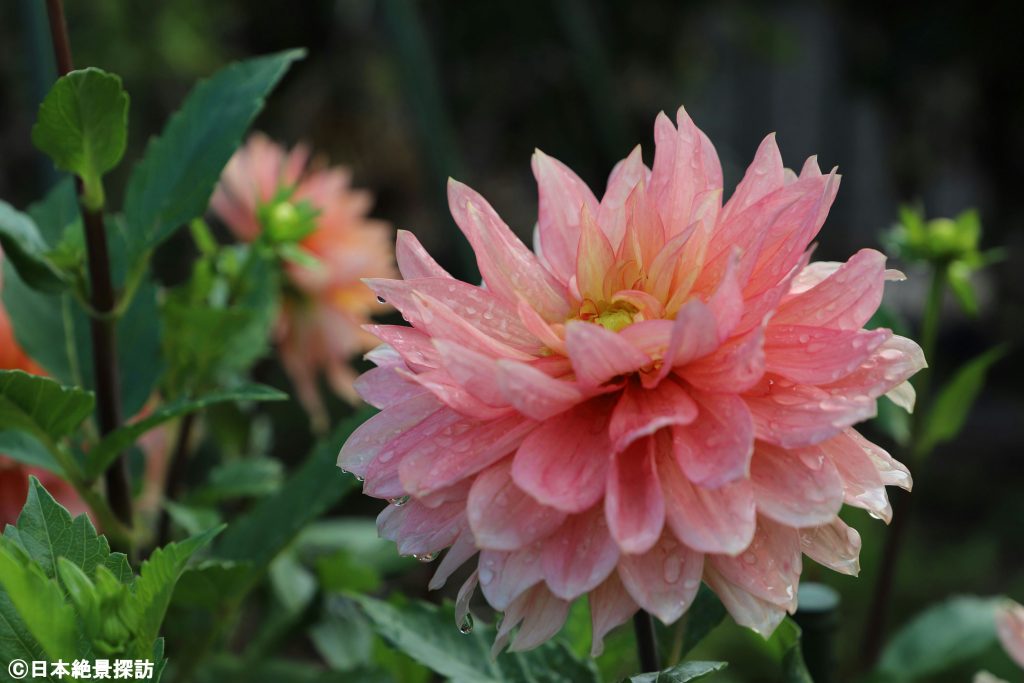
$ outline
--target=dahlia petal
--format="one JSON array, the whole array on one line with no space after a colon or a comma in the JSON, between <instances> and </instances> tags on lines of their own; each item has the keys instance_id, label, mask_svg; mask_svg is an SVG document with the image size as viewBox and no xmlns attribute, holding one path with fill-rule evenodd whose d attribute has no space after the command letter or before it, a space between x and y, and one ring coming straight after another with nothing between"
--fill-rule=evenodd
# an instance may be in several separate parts
<instances>
[{"instance_id":1,"label":"dahlia petal","mask_svg":"<svg viewBox=\"0 0 1024 683\"><path fill-rule=\"evenodd\" d=\"M861 447L871 460L879 474L885 486L897 486L907 491L911 491L913 484L911 475L906 466L894 459L890 454L880 447L866 439L855 430L849 428L843 433L847 438Z\"/></svg>"},{"instance_id":2,"label":"dahlia petal","mask_svg":"<svg viewBox=\"0 0 1024 683\"><path fill-rule=\"evenodd\" d=\"M674 321L662 368L665 374L673 367L681 366L707 355L716 349L720 343L714 314L708 305L698 299L693 299L680 308Z\"/></svg>"},{"instance_id":3,"label":"dahlia petal","mask_svg":"<svg viewBox=\"0 0 1024 683\"><path fill-rule=\"evenodd\" d=\"M544 346L551 350L562 354L566 352L564 340L556 331L555 327L546 321L524 300L520 299L517 306L517 310L522 323Z\"/></svg>"},{"instance_id":4,"label":"dahlia petal","mask_svg":"<svg viewBox=\"0 0 1024 683\"><path fill-rule=\"evenodd\" d=\"M544 579L541 561L541 542L510 552L484 550L480 552L479 571L481 588L489 604L496 610L504 610L523 593Z\"/></svg>"},{"instance_id":5,"label":"dahlia petal","mask_svg":"<svg viewBox=\"0 0 1024 683\"><path fill-rule=\"evenodd\" d=\"M756 511L752 487L747 479L741 479L715 489L711 489L692 484L685 476L671 457L661 454L658 461L658 472L666 502L666 520L669 527L678 539L694 550L706 553L736 555L750 544L756 528Z\"/></svg>"},{"instance_id":6,"label":"dahlia petal","mask_svg":"<svg viewBox=\"0 0 1024 683\"><path fill-rule=\"evenodd\" d=\"M492 420L506 415L513 411L509 406L492 406L478 398L459 383L446 371L428 371L417 374L399 368L396 372L401 376L427 390L443 403L461 415L479 420Z\"/></svg>"},{"instance_id":7,"label":"dahlia petal","mask_svg":"<svg viewBox=\"0 0 1024 683\"><path fill-rule=\"evenodd\" d=\"M511 473L517 485L541 503L566 512L582 512L597 503L604 494L612 450L607 431L607 409L585 404L546 421L524 439L514 458Z\"/></svg>"},{"instance_id":8,"label":"dahlia petal","mask_svg":"<svg viewBox=\"0 0 1024 683\"><path fill-rule=\"evenodd\" d=\"M871 355L880 346L892 336L892 331L885 329L871 330L840 330L800 325L776 325L773 320L766 330L764 347L765 357L765 370L779 375L795 382L810 384L822 384L837 381L858 369Z\"/></svg>"},{"instance_id":9,"label":"dahlia petal","mask_svg":"<svg viewBox=\"0 0 1024 683\"><path fill-rule=\"evenodd\" d=\"M781 154L778 148L775 133L770 133L761 142L750 165L735 191L723 208L720 218L723 222L754 204L764 197L784 186L784 169Z\"/></svg>"},{"instance_id":10,"label":"dahlia petal","mask_svg":"<svg viewBox=\"0 0 1024 683\"><path fill-rule=\"evenodd\" d=\"M399 435L413 428L442 407L439 401L431 395L424 393L412 397L387 408L366 420L356 429L341 448L337 461L337 466L358 476L365 476L368 465L380 452L385 446Z\"/></svg>"},{"instance_id":11,"label":"dahlia petal","mask_svg":"<svg viewBox=\"0 0 1024 683\"><path fill-rule=\"evenodd\" d=\"M521 622L519 629L512 641L509 651L524 651L537 647L555 635L561 628L568 614L569 603L556 597L542 585L538 585L509 608L499 629L498 637L502 637L502 633L506 628L505 621Z\"/></svg>"},{"instance_id":12,"label":"dahlia petal","mask_svg":"<svg viewBox=\"0 0 1024 683\"><path fill-rule=\"evenodd\" d=\"M744 308L743 296L737 273L739 259L736 257L730 260L722 280L714 293L708 300L708 306L715 318L719 340L725 340L734 330L741 319Z\"/></svg>"},{"instance_id":13,"label":"dahlia petal","mask_svg":"<svg viewBox=\"0 0 1024 683\"><path fill-rule=\"evenodd\" d=\"M841 329L858 330L864 326L877 309L881 301L884 287L885 256L876 250L863 249L808 289L785 299L773 315L772 322L779 325L808 325Z\"/></svg>"},{"instance_id":14,"label":"dahlia petal","mask_svg":"<svg viewBox=\"0 0 1024 683\"><path fill-rule=\"evenodd\" d=\"M823 387L795 384L776 376L766 375L758 386L746 393L743 398L753 417L757 438L787 448L793 448L817 444L836 435L852 425L875 416L876 403L872 396L857 389L827 386ZM858 371L841 381L846 383Z\"/></svg>"},{"instance_id":15,"label":"dahlia petal","mask_svg":"<svg viewBox=\"0 0 1024 683\"><path fill-rule=\"evenodd\" d=\"M608 274L615 261L615 252L607 237L598 225L596 219L584 205L580 221L580 237L576 260L576 283L582 298L597 301L604 300L611 292L606 290L608 283Z\"/></svg>"},{"instance_id":16,"label":"dahlia petal","mask_svg":"<svg viewBox=\"0 0 1024 683\"><path fill-rule=\"evenodd\" d=\"M668 625L679 619L691 604L700 586L704 560L704 556L681 544L669 534L664 534L658 543L643 555L622 555L618 565L618 573L625 588L640 607L646 610Z\"/></svg>"},{"instance_id":17,"label":"dahlia petal","mask_svg":"<svg viewBox=\"0 0 1024 683\"><path fill-rule=\"evenodd\" d=\"M522 360L530 360L533 356L491 336L479 330L438 299L418 291L413 291L411 297L418 313L414 318L417 322L417 328L421 329L434 339L444 339L457 342L474 351L495 357L515 358Z\"/></svg>"},{"instance_id":18,"label":"dahlia petal","mask_svg":"<svg viewBox=\"0 0 1024 683\"><path fill-rule=\"evenodd\" d=\"M399 310L414 327L421 328L433 334L434 327L423 316L424 312L416 300L417 293L439 302L446 307L456 316L483 334L519 350L535 351L539 348L536 338L521 322L515 306L484 289L449 278L428 278L413 280L370 279L363 280L377 295Z\"/></svg>"},{"instance_id":19,"label":"dahlia petal","mask_svg":"<svg viewBox=\"0 0 1024 683\"><path fill-rule=\"evenodd\" d=\"M473 483L466 506L470 527L473 531L477 545L484 549L509 551L524 547L546 536L559 527L565 518L565 513L539 503L514 483L510 474L511 460L506 459L481 473Z\"/></svg>"},{"instance_id":20,"label":"dahlia petal","mask_svg":"<svg viewBox=\"0 0 1024 683\"><path fill-rule=\"evenodd\" d=\"M780 523L799 528L824 524L830 521L838 514L843 502L843 483L833 461L817 446L795 450L787 450L762 442L758 442L752 459L750 476L759 513Z\"/></svg>"},{"instance_id":21,"label":"dahlia petal","mask_svg":"<svg viewBox=\"0 0 1024 683\"><path fill-rule=\"evenodd\" d=\"M609 532L609 527L604 514L598 505L585 512L569 516L557 531L543 541L541 556L542 567L547 587L558 597L571 600L595 588L611 574L619 558L619 549Z\"/></svg>"},{"instance_id":22,"label":"dahlia petal","mask_svg":"<svg viewBox=\"0 0 1024 683\"><path fill-rule=\"evenodd\" d=\"M889 391L883 394L888 398L896 405L904 409L909 413L913 413L916 401L916 391L913 386L909 381L904 381Z\"/></svg>"},{"instance_id":23,"label":"dahlia petal","mask_svg":"<svg viewBox=\"0 0 1024 683\"><path fill-rule=\"evenodd\" d=\"M460 228L472 244L481 273L489 289L510 302L516 302L520 296L531 302L547 320L564 319L568 314L568 307L562 287L498 216L494 210L479 194L457 181L450 180L448 187L449 202L452 214ZM551 250L545 248L545 254L551 255Z\"/></svg>"},{"instance_id":24,"label":"dahlia petal","mask_svg":"<svg viewBox=\"0 0 1024 683\"><path fill-rule=\"evenodd\" d=\"M645 389L637 382L628 382L611 416L608 432L615 452L622 451L637 439L654 434L658 430L669 426L690 424L698 415L697 405L681 385L670 378L651 389Z\"/></svg>"},{"instance_id":25,"label":"dahlia petal","mask_svg":"<svg viewBox=\"0 0 1024 683\"><path fill-rule=\"evenodd\" d=\"M465 506L460 501L433 508L428 508L411 499L403 506L390 505L381 512L377 519L378 532L382 538L396 542L398 551L402 555L425 555L438 552L454 543L456 539L464 530L466 525Z\"/></svg>"},{"instance_id":26,"label":"dahlia petal","mask_svg":"<svg viewBox=\"0 0 1024 683\"><path fill-rule=\"evenodd\" d=\"M682 106L677 113L677 126L673 127L671 121L662 113L656 118L655 131L656 151L651 177L651 188L660 214L666 221L666 231L669 236L677 234L692 222L692 215L699 195L708 190L720 190L722 186L722 176L721 167L713 146L704 134L696 126Z\"/></svg>"},{"instance_id":27,"label":"dahlia petal","mask_svg":"<svg viewBox=\"0 0 1024 683\"><path fill-rule=\"evenodd\" d=\"M425 278L454 278L432 258L413 233L399 229L396 236L395 256L400 271L404 279L409 280Z\"/></svg>"},{"instance_id":28,"label":"dahlia petal","mask_svg":"<svg viewBox=\"0 0 1024 683\"><path fill-rule=\"evenodd\" d=\"M617 573L612 573L602 584L588 594L592 624L592 643L590 653L591 657L598 657L604 652L604 638L609 631L629 620L639 608L625 589Z\"/></svg>"},{"instance_id":29,"label":"dahlia petal","mask_svg":"<svg viewBox=\"0 0 1024 683\"><path fill-rule=\"evenodd\" d=\"M636 554L647 552L658 540L665 522L665 506L655 462L656 440L653 436L634 443L625 450L614 455L608 475L605 503L605 512L611 533L622 552Z\"/></svg>"},{"instance_id":30,"label":"dahlia petal","mask_svg":"<svg viewBox=\"0 0 1024 683\"><path fill-rule=\"evenodd\" d=\"M850 527L838 518L828 524L800 530L800 540L803 553L820 564L840 573L852 576L858 576L860 569L859 555L861 547L861 539L859 534L854 528Z\"/></svg>"},{"instance_id":31,"label":"dahlia petal","mask_svg":"<svg viewBox=\"0 0 1024 683\"><path fill-rule=\"evenodd\" d=\"M715 488L747 476L754 447L754 428L750 413L742 399L732 394L712 394L691 389L691 396L697 401L699 412L693 423L685 427L677 427L672 430L673 451L678 465L692 482L710 488Z\"/></svg>"},{"instance_id":32,"label":"dahlia petal","mask_svg":"<svg viewBox=\"0 0 1024 683\"><path fill-rule=\"evenodd\" d=\"M390 325L367 325L363 328L380 339L390 348L399 355L408 366L414 370L437 369L440 365L440 360L430 337L423 332L406 326Z\"/></svg>"},{"instance_id":33,"label":"dahlia petal","mask_svg":"<svg viewBox=\"0 0 1024 683\"><path fill-rule=\"evenodd\" d=\"M636 371L651 362L650 357L626 341L623 337L599 325L576 321L572 321L566 324L566 346L578 380L582 385L596 387L618 376Z\"/></svg>"},{"instance_id":34,"label":"dahlia petal","mask_svg":"<svg viewBox=\"0 0 1024 683\"><path fill-rule=\"evenodd\" d=\"M801 256L798 262L778 284L753 297L746 298L743 314L734 332L740 332L748 330L755 326L762 325L773 313L778 304L792 288L792 283L799 274L808 265L813 251L813 246Z\"/></svg>"},{"instance_id":35,"label":"dahlia petal","mask_svg":"<svg viewBox=\"0 0 1024 683\"><path fill-rule=\"evenodd\" d=\"M523 414L535 420L546 420L567 410L584 399L584 393L571 382L553 378L537 368L520 362L502 359L497 362L497 377L499 389L503 398Z\"/></svg>"},{"instance_id":36,"label":"dahlia petal","mask_svg":"<svg viewBox=\"0 0 1024 683\"><path fill-rule=\"evenodd\" d=\"M867 510L887 523L891 520L892 511L882 478L871 457L861 444L848 435L854 430L848 430L818 445L835 465L842 481L845 503L849 505Z\"/></svg>"},{"instance_id":37,"label":"dahlia petal","mask_svg":"<svg viewBox=\"0 0 1024 683\"><path fill-rule=\"evenodd\" d=\"M400 478L399 467L404 458L409 454L423 448L429 448L429 443L440 434L466 428L467 418L442 404L440 408L415 425L396 434L383 446L365 469L363 489L364 493L381 498L391 498L400 497L408 493ZM467 422L476 422L473 418Z\"/></svg>"},{"instance_id":38,"label":"dahlia petal","mask_svg":"<svg viewBox=\"0 0 1024 683\"><path fill-rule=\"evenodd\" d=\"M580 235L580 213L585 206L595 216L598 211L598 203L589 187L566 165L536 149L531 162L533 172L538 184L539 204L538 233L545 258L552 272L565 284L575 272L577 248Z\"/></svg>"},{"instance_id":39,"label":"dahlia petal","mask_svg":"<svg viewBox=\"0 0 1024 683\"><path fill-rule=\"evenodd\" d=\"M405 362L397 351L389 345L381 343L363 355L364 360L371 362L377 367L404 366Z\"/></svg>"},{"instance_id":40,"label":"dahlia petal","mask_svg":"<svg viewBox=\"0 0 1024 683\"><path fill-rule=\"evenodd\" d=\"M492 406L508 406L508 402L493 379L498 371L498 364L492 357L469 349L457 342L439 339L434 341L434 345L439 355L444 368L452 378L478 399Z\"/></svg>"},{"instance_id":41,"label":"dahlia petal","mask_svg":"<svg viewBox=\"0 0 1024 683\"><path fill-rule=\"evenodd\" d=\"M759 517L755 536L747 549L738 556L710 555L707 560L725 579L758 598L791 610L795 610L797 598L797 588L802 567L802 553L798 530Z\"/></svg>"},{"instance_id":42,"label":"dahlia petal","mask_svg":"<svg viewBox=\"0 0 1024 683\"><path fill-rule=\"evenodd\" d=\"M452 425L449 431L445 430L409 450L399 464L399 472L402 484L410 495L422 496L453 484L484 469L515 450L536 424L518 415L512 415L483 423L473 420L468 420Z\"/></svg>"},{"instance_id":43,"label":"dahlia petal","mask_svg":"<svg viewBox=\"0 0 1024 683\"><path fill-rule=\"evenodd\" d=\"M678 267L689 240L697 228L697 224L691 224L688 228L666 241L654 258L648 270L648 291L659 300L663 301L668 300L673 292L673 286L677 278Z\"/></svg>"},{"instance_id":44,"label":"dahlia petal","mask_svg":"<svg viewBox=\"0 0 1024 683\"><path fill-rule=\"evenodd\" d=\"M396 371L396 365L371 368L356 379L354 385L355 389L361 398L369 404L379 409L384 409L424 393L423 388L410 381Z\"/></svg>"},{"instance_id":45,"label":"dahlia petal","mask_svg":"<svg viewBox=\"0 0 1024 683\"><path fill-rule=\"evenodd\" d=\"M899 386L917 372L927 366L921 349L914 341L894 334L890 339L877 348L874 354L865 361L857 370L837 381L822 387L831 393L841 395L856 394L876 398Z\"/></svg>"},{"instance_id":46,"label":"dahlia petal","mask_svg":"<svg viewBox=\"0 0 1024 683\"><path fill-rule=\"evenodd\" d=\"M471 616L469 606L479 582L478 571L474 571L467 579L458 592L454 606L454 614L456 627L460 627Z\"/></svg>"},{"instance_id":47,"label":"dahlia petal","mask_svg":"<svg viewBox=\"0 0 1024 683\"><path fill-rule=\"evenodd\" d=\"M767 640L786 616L785 609L774 604L756 597L739 586L727 580L713 567L711 562L705 561L704 580L720 599L723 605L737 624L752 629Z\"/></svg>"},{"instance_id":48,"label":"dahlia petal","mask_svg":"<svg viewBox=\"0 0 1024 683\"><path fill-rule=\"evenodd\" d=\"M643 163L641 146L637 145L626 158L617 163L611 172L605 193L601 200L597 216L597 221L614 249L621 243L626 230L626 202L635 187L640 183L646 183L651 173Z\"/></svg>"},{"instance_id":49,"label":"dahlia petal","mask_svg":"<svg viewBox=\"0 0 1024 683\"><path fill-rule=\"evenodd\" d=\"M665 233L663 224L655 206L651 201L644 183L640 183L631 192L626 202L627 220L626 230L618 250L618 256L621 261L632 262L642 271L649 269L665 242ZM630 282L626 286L632 286Z\"/></svg>"},{"instance_id":50,"label":"dahlia petal","mask_svg":"<svg viewBox=\"0 0 1024 683\"><path fill-rule=\"evenodd\" d=\"M437 590L443 587L452 574L479 552L470 530L464 529L444 555L428 585L428 590Z\"/></svg>"},{"instance_id":51,"label":"dahlia petal","mask_svg":"<svg viewBox=\"0 0 1024 683\"><path fill-rule=\"evenodd\" d=\"M687 365L677 371L687 382L700 389L711 392L721 391L725 387L731 392L741 393L757 385L765 371L764 329L759 326L744 334L728 340L712 353Z\"/></svg>"},{"instance_id":52,"label":"dahlia petal","mask_svg":"<svg viewBox=\"0 0 1024 683\"><path fill-rule=\"evenodd\" d=\"M1019 666L1024 667L1024 607L1016 603L1010 602L997 610L996 621L997 631L1000 641L1007 653Z\"/></svg>"}]
</instances>

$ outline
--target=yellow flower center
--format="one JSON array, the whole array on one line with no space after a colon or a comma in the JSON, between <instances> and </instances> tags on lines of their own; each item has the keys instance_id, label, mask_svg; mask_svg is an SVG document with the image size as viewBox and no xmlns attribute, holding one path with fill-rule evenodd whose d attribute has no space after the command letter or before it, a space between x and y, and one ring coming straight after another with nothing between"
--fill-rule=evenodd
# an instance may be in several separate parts
<instances>
[{"instance_id":1,"label":"yellow flower center","mask_svg":"<svg viewBox=\"0 0 1024 683\"><path fill-rule=\"evenodd\" d=\"M601 325L612 332L617 332L632 324L638 311L635 307L625 302L594 302L590 300L586 300L581 304L577 319Z\"/></svg>"}]
</instances>

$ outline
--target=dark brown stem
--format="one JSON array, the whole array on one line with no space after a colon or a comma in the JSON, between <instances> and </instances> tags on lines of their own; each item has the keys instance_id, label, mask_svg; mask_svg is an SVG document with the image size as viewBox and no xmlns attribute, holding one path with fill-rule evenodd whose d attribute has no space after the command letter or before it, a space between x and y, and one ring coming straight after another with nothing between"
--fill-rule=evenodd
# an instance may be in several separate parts
<instances>
[{"instance_id":1,"label":"dark brown stem","mask_svg":"<svg viewBox=\"0 0 1024 683\"><path fill-rule=\"evenodd\" d=\"M82 210L90 283L90 302L95 314L90 320L94 376L97 399L97 415L101 435L107 435L121 426L120 390L115 335L116 320L110 315L117 303L112 283L110 261L102 212L90 210L83 205ZM112 510L127 527L131 527L133 518L130 479L126 458L122 454L105 473L107 494ZM47 0L47 8L52 38L59 74L63 76L73 69L68 33L61 0Z\"/></svg>"},{"instance_id":2,"label":"dark brown stem","mask_svg":"<svg viewBox=\"0 0 1024 683\"><path fill-rule=\"evenodd\" d=\"M660 670L658 651L653 620L650 614L644 610L640 610L634 616L634 624L638 658L642 673L656 672Z\"/></svg>"},{"instance_id":3,"label":"dark brown stem","mask_svg":"<svg viewBox=\"0 0 1024 683\"><path fill-rule=\"evenodd\" d=\"M877 663L885 640L892 590L898 566L899 557L911 516L912 496L902 491L897 491L892 494L893 516L892 522L887 531L870 605L863 638L863 662L865 670L869 670Z\"/></svg>"},{"instance_id":4,"label":"dark brown stem","mask_svg":"<svg viewBox=\"0 0 1024 683\"><path fill-rule=\"evenodd\" d=\"M180 425L164 485L164 500L174 500L179 496L183 486L186 473L190 441L197 413L190 413L183 418ZM164 546L170 539L170 516L165 506L161 513L158 531L157 542L158 546Z\"/></svg>"}]
</instances>

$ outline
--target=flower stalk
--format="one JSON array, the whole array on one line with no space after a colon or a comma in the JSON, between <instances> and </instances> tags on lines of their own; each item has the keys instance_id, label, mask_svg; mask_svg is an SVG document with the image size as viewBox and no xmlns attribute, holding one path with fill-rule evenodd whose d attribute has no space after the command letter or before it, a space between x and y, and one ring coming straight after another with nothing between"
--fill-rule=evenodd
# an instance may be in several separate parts
<instances>
[{"instance_id":1,"label":"flower stalk","mask_svg":"<svg viewBox=\"0 0 1024 683\"><path fill-rule=\"evenodd\" d=\"M640 673L656 672L660 670L659 659L653 619L650 613L644 610L640 610L634 616L634 626L638 659L641 669Z\"/></svg>"},{"instance_id":2,"label":"flower stalk","mask_svg":"<svg viewBox=\"0 0 1024 683\"><path fill-rule=\"evenodd\" d=\"M90 320L93 364L97 397L97 416L101 435L105 436L119 427L122 422L115 334L116 317L110 315L116 308L116 296L114 291L102 207L88 206L83 202L81 206L85 238L90 284L90 303L93 315ZM107 494L112 510L124 525L131 527L133 514L131 491L127 461L122 454L105 473ZM73 69L69 39L61 0L47 0L47 10L59 76L64 76ZM84 199L82 181L77 182L80 198Z\"/></svg>"}]
</instances>

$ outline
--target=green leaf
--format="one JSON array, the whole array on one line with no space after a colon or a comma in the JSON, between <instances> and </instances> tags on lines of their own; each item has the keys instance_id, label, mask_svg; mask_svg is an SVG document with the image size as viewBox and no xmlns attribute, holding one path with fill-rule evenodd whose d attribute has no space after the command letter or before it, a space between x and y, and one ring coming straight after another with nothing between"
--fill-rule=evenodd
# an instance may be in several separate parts
<instances>
[{"instance_id":1,"label":"green leaf","mask_svg":"<svg viewBox=\"0 0 1024 683\"><path fill-rule=\"evenodd\" d=\"M1001 345L981 354L962 366L940 392L928 414L922 438L916 449L920 453L927 453L938 444L952 439L960 432L973 405L983 387L988 369L1007 353L1008 347Z\"/></svg>"},{"instance_id":2,"label":"green leaf","mask_svg":"<svg viewBox=\"0 0 1024 683\"><path fill-rule=\"evenodd\" d=\"M60 292L69 287L65 276L46 256L49 249L34 221L27 215L18 211L5 202L0 201L0 244L3 248L3 253L11 262L18 271L23 281L35 290L50 292Z\"/></svg>"},{"instance_id":3,"label":"green leaf","mask_svg":"<svg viewBox=\"0 0 1024 683\"><path fill-rule=\"evenodd\" d=\"M1000 599L963 596L954 598L928 609L914 618L893 637L883 652L877 670L895 681L914 681L930 676L976 657L996 642L995 612L1000 603Z\"/></svg>"},{"instance_id":4,"label":"green leaf","mask_svg":"<svg viewBox=\"0 0 1024 683\"><path fill-rule=\"evenodd\" d=\"M283 477L283 467L280 460L263 457L253 457L237 460L233 460L218 466L212 470L205 484L189 495L189 503L194 501L207 504L230 499L263 497L276 491L280 487Z\"/></svg>"},{"instance_id":5,"label":"green leaf","mask_svg":"<svg viewBox=\"0 0 1024 683\"><path fill-rule=\"evenodd\" d=\"M682 683L699 679L716 672L723 670L727 666L727 662L701 661L689 661L659 672L641 674L628 679L629 683Z\"/></svg>"},{"instance_id":6,"label":"green leaf","mask_svg":"<svg viewBox=\"0 0 1024 683\"><path fill-rule=\"evenodd\" d=\"M252 121L262 108L266 97L283 76L291 64L305 53L300 50L291 50L242 62L227 67L194 88L179 111L172 116L160 136L150 141L143 160L136 166L128 183L124 209L132 241L132 255L138 256L160 244L176 230L204 212L218 178Z\"/></svg>"},{"instance_id":7,"label":"green leaf","mask_svg":"<svg viewBox=\"0 0 1024 683\"><path fill-rule=\"evenodd\" d=\"M171 543L154 551L147 561L142 564L139 577L135 584L135 593L141 612L138 635L140 642L150 646L157 638L176 585L192 555L207 544L224 529L223 525L178 543Z\"/></svg>"},{"instance_id":8,"label":"green leaf","mask_svg":"<svg viewBox=\"0 0 1024 683\"><path fill-rule=\"evenodd\" d=\"M246 576L251 572L251 567L246 563L207 560L185 570L178 581L173 594L173 602L177 604L204 608L211 612L217 610L222 606L229 603L237 596Z\"/></svg>"},{"instance_id":9,"label":"green leaf","mask_svg":"<svg viewBox=\"0 0 1024 683\"><path fill-rule=\"evenodd\" d=\"M32 467L39 467L58 474L62 471L60 466L46 446L30 435L19 431L5 431L0 433L0 452L9 458L23 463Z\"/></svg>"},{"instance_id":10,"label":"green leaf","mask_svg":"<svg viewBox=\"0 0 1024 683\"><path fill-rule=\"evenodd\" d=\"M77 627L74 609L65 601L63 591L58 583L50 577L14 542L5 537L0 539L0 588L8 596L27 629L44 650L51 661L63 658L73 659L77 652Z\"/></svg>"},{"instance_id":11,"label":"green leaf","mask_svg":"<svg viewBox=\"0 0 1024 683\"><path fill-rule=\"evenodd\" d=\"M63 557L74 563L88 576L92 576L97 566L103 565L124 583L131 583L133 576L125 555L111 552L106 538L97 534L87 515L80 515L73 519L68 511L55 500L35 477L31 477L27 499L15 527L8 527L3 536L18 543L41 568L48 577L56 577L57 557Z\"/></svg>"},{"instance_id":12,"label":"green leaf","mask_svg":"<svg viewBox=\"0 0 1024 683\"><path fill-rule=\"evenodd\" d=\"M268 575L271 589L278 602L290 618L294 618L308 608L317 594L318 589L316 577L300 562L295 552L289 549L279 554L271 563L268 570Z\"/></svg>"},{"instance_id":13,"label":"green leaf","mask_svg":"<svg viewBox=\"0 0 1024 683\"><path fill-rule=\"evenodd\" d=\"M128 95L124 91L119 77L94 67L69 73L58 79L40 106L37 122L32 129L32 140L36 147L51 157L58 168L78 175L83 181L83 203L93 211L102 208L104 201L101 179L104 174L116 166L124 154L127 136Z\"/></svg>"},{"instance_id":14,"label":"green leaf","mask_svg":"<svg viewBox=\"0 0 1024 683\"><path fill-rule=\"evenodd\" d=\"M801 648L801 629L790 617L786 617L776 629L767 643L767 647L781 664L783 675L782 679L783 683L814 683L806 667Z\"/></svg>"},{"instance_id":15,"label":"green leaf","mask_svg":"<svg viewBox=\"0 0 1024 683\"><path fill-rule=\"evenodd\" d=\"M374 632L367 618L350 599L336 597L327 601L325 614L322 620L310 629L309 634L314 647L331 669L342 671L348 671L367 666L371 663L373 652Z\"/></svg>"},{"instance_id":16,"label":"green leaf","mask_svg":"<svg viewBox=\"0 0 1024 683\"><path fill-rule=\"evenodd\" d=\"M50 443L72 432L93 411L94 399L93 394L74 387L64 387L49 378L29 374L19 370L0 370L0 431L13 430L22 431L35 435L45 443Z\"/></svg>"},{"instance_id":17,"label":"green leaf","mask_svg":"<svg viewBox=\"0 0 1024 683\"><path fill-rule=\"evenodd\" d=\"M304 463L274 495L263 499L248 512L234 520L215 548L215 555L224 559L247 560L252 562L257 573L261 572L278 553L288 545L303 528L330 508L355 487L355 479L343 475L336 465L337 454L348 435L375 411L364 408L346 420L327 438L318 445Z\"/></svg>"},{"instance_id":18,"label":"green leaf","mask_svg":"<svg viewBox=\"0 0 1024 683\"><path fill-rule=\"evenodd\" d=\"M56 246L63 240L70 229L81 234L81 214L74 179L63 173L61 179L52 186L43 198L28 206L25 211L37 226L40 234L45 243L51 246Z\"/></svg>"},{"instance_id":19,"label":"green leaf","mask_svg":"<svg viewBox=\"0 0 1024 683\"><path fill-rule=\"evenodd\" d=\"M380 537L374 519L347 517L320 520L304 528L294 543L303 557L332 554L342 552L353 558L358 558L363 565L375 568L383 573L401 572L416 564L414 559L397 555L394 543Z\"/></svg>"},{"instance_id":20,"label":"green leaf","mask_svg":"<svg viewBox=\"0 0 1024 683\"><path fill-rule=\"evenodd\" d=\"M526 653L506 653L491 659L490 650L495 633L492 627L481 625L464 635L456 626L451 606L441 607L421 602L411 602L394 605L361 595L351 595L374 625L378 634L398 649L439 674L459 683L597 683L597 673L591 661L576 659L562 642L552 640Z\"/></svg>"},{"instance_id":21,"label":"green leaf","mask_svg":"<svg viewBox=\"0 0 1024 683\"><path fill-rule=\"evenodd\" d=\"M108 468L121 451L133 444L141 436L148 431L170 420L218 403L241 401L266 401L287 399L287 395L275 389L262 385L248 385L237 388L219 391L197 399L182 399L165 405L148 416L109 434L88 453L86 465L87 478L95 478Z\"/></svg>"},{"instance_id":22,"label":"green leaf","mask_svg":"<svg viewBox=\"0 0 1024 683\"><path fill-rule=\"evenodd\" d=\"M699 589L693 603L687 612L683 643L680 655L685 656L695 647L722 622L726 615L726 610L714 592L703 583Z\"/></svg>"}]
</instances>

